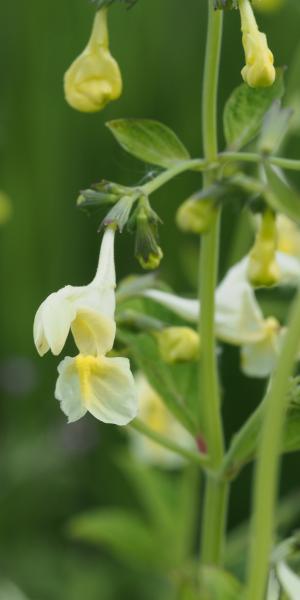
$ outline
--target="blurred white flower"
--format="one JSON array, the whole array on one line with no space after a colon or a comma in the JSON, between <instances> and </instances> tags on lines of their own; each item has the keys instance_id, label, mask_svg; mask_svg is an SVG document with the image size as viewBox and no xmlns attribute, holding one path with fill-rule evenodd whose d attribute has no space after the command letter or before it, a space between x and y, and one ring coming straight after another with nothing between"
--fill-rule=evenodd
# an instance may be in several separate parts
<instances>
[{"instance_id":1,"label":"blurred white flower","mask_svg":"<svg viewBox=\"0 0 300 600\"><path fill-rule=\"evenodd\" d=\"M216 291L215 332L218 340L234 345L241 346L241 368L246 375L253 377L265 377L269 375L275 365L280 348L280 342L284 331L276 319L272 317L265 319L252 287L247 281L248 256L231 268L219 285ZM175 295L157 290L148 290L143 295L167 307L186 320L192 322L197 321L199 313L199 302L195 300L185 299ZM277 253L277 259L281 269L281 282L288 283L300 279L300 261L281 253Z\"/></svg>"},{"instance_id":2,"label":"blurred white flower","mask_svg":"<svg viewBox=\"0 0 300 600\"><path fill-rule=\"evenodd\" d=\"M277 216L276 224L277 222L277 235L278 233L277 244L278 250L283 253L294 257L300 260L300 230L299 226L290 219L284 215L281 214Z\"/></svg>"},{"instance_id":3,"label":"blurred white flower","mask_svg":"<svg viewBox=\"0 0 300 600\"><path fill-rule=\"evenodd\" d=\"M139 417L149 428L185 448L190 449L196 448L193 439L168 410L160 396L151 386L143 374L140 372L135 375L135 377L139 408ZM130 430L130 445L133 452L139 459L147 463L167 468L175 468L179 466L183 463L183 458L170 451L169 451L147 437L134 430Z\"/></svg>"},{"instance_id":4,"label":"blurred white flower","mask_svg":"<svg viewBox=\"0 0 300 600\"><path fill-rule=\"evenodd\" d=\"M102 241L98 266L96 274L92 282L85 286L74 286L68 285L56 292L51 294L40 306L36 314L34 322L34 342L41 357L50 349L54 355L58 355L61 351L71 330L76 344L80 353L89 355L106 354L112 347L114 340L116 327L114 319L115 305L115 287L116 283L114 259L114 242L115 230L107 227Z\"/></svg>"},{"instance_id":5,"label":"blurred white flower","mask_svg":"<svg viewBox=\"0 0 300 600\"><path fill-rule=\"evenodd\" d=\"M56 385L55 396L60 402L61 408L68 418L69 422L77 421L88 412L103 423L112 423L118 425L125 425L136 417L138 405L135 381L131 372L129 360L125 358L111 358L103 356L87 356L79 355L75 358L67 357L58 365L59 376Z\"/></svg>"}]
</instances>

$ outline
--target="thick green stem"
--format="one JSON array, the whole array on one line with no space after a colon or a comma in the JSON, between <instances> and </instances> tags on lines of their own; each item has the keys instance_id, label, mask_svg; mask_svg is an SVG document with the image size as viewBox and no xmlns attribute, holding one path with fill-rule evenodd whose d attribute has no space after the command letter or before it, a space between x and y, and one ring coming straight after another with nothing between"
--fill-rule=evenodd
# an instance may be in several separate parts
<instances>
[{"instance_id":1,"label":"thick green stem","mask_svg":"<svg viewBox=\"0 0 300 600\"><path fill-rule=\"evenodd\" d=\"M204 437L207 444L211 467L217 471L222 461L223 455L223 431L220 410L220 397L216 357L215 334L215 291L217 282L219 251L220 214L218 213L209 232L203 236L201 247L199 281L199 298L201 305L199 328L202 347L199 376L201 423ZM214 163L217 159L218 148L217 137L217 97L223 15L222 11L214 11L212 1L208 0L208 27L204 73L202 109L202 120L204 155L206 160ZM207 477L202 524L201 545L201 555L203 563L220 564L221 558L225 525L227 490L226 482L221 483L212 478ZM204 187L210 185L214 181L215 173L204 173Z\"/></svg>"},{"instance_id":2,"label":"thick green stem","mask_svg":"<svg viewBox=\"0 0 300 600\"><path fill-rule=\"evenodd\" d=\"M276 371L275 371L266 400L264 421L261 435L255 479L253 506L253 513L251 529L251 541L248 572L248 584L246 590L246 600L264 600L269 567L269 559L272 546L274 529L274 519L280 460L280 453L286 407L289 378L293 369L294 360L299 346L300 332L300 291L292 308L289 325Z\"/></svg>"}]
</instances>

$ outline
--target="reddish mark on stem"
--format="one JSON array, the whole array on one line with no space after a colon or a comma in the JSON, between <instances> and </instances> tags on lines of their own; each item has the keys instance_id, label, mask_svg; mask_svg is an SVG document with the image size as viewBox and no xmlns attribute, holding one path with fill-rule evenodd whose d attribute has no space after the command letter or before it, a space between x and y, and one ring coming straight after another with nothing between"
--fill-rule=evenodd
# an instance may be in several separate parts
<instances>
[{"instance_id":1,"label":"reddish mark on stem","mask_svg":"<svg viewBox=\"0 0 300 600\"><path fill-rule=\"evenodd\" d=\"M199 452L203 454L207 454L207 445L205 440L203 436L202 435L198 435L200 436L197 436L196 441Z\"/></svg>"}]
</instances>

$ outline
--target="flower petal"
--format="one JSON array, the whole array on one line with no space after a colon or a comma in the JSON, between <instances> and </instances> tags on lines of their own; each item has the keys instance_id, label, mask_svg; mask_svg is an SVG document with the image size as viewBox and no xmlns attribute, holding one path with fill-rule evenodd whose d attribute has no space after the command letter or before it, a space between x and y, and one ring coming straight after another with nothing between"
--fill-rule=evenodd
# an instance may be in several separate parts
<instances>
[{"instance_id":1,"label":"flower petal","mask_svg":"<svg viewBox=\"0 0 300 600\"><path fill-rule=\"evenodd\" d=\"M135 384L128 359L122 358L110 358L78 355L75 359L67 357L60 364L58 369L59 373L55 392L55 396L61 403L62 410L68 417L70 422L79 419L88 411L102 422L120 425L125 425L137 415L137 396Z\"/></svg>"},{"instance_id":2,"label":"flower petal","mask_svg":"<svg viewBox=\"0 0 300 600\"><path fill-rule=\"evenodd\" d=\"M77 347L81 354L90 355L103 355L110 351L114 342L116 327L115 321L104 316L103 316L94 310L86 309L79 309L71 326L72 333Z\"/></svg>"},{"instance_id":3,"label":"flower petal","mask_svg":"<svg viewBox=\"0 0 300 600\"><path fill-rule=\"evenodd\" d=\"M75 358L67 357L58 365L58 370L59 376L57 380L55 391L55 398L59 400L62 410L68 418L68 423L76 421L85 415L87 411L87 409L84 403L81 392L80 381L76 367Z\"/></svg>"},{"instance_id":4,"label":"flower petal","mask_svg":"<svg viewBox=\"0 0 300 600\"><path fill-rule=\"evenodd\" d=\"M295 574L287 565L284 561L280 561L277 566L276 571L277 569L277 574L281 584L284 590L287 594L290 600L299 600L300 596L300 577Z\"/></svg>"},{"instance_id":5,"label":"flower petal","mask_svg":"<svg viewBox=\"0 0 300 600\"><path fill-rule=\"evenodd\" d=\"M99 357L96 361L92 370L90 381L90 392L86 400L88 411L96 418L106 423L111 423L119 425L126 425L136 417L138 408L137 395L134 379L130 369L130 364L128 359L124 358L113 358Z\"/></svg>"},{"instance_id":6,"label":"flower petal","mask_svg":"<svg viewBox=\"0 0 300 600\"><path fill-rule=\"evenodd\" d=\"M242 346L241 351L241 368L244 374L250 377L264 378L269 376L275 366L278 356L278 340L273 338L266 338L259 342Z\"/></svg>"},{"instance_id":7,"label":"flower petal","mask_svg":"<svg viewBox=\"0 0 300 600\"><path fill-rule=\"evenodd\" d=\"M144 292L143 296L151 299L168 308L178 315L190 322L196 322L198 318L199 308L199 304L198 300L188 299L182 298L174 294L169 293L153 289L151 289Z\"/></svg>"},{"instance_id":8,"label":"flower petal","mask_svg":"<svg viewBox=\"0 0 300 600\"><path fill-rule=\"evenodd\" d=\"M42 303L37 312L34 324L34 339L38 352L42 355L50 348L54 355L58 355L61 351L66 341L70 328L72 322L76 314L75 308L66 296L66 287L58 292L52 294Z\"/></svg>"},{"instance_id":9,"label":"flower petal","mask_svg":"<svg viewBox=\"0 0 300 600\"><path fill-rule=\"evenodd\" d=\"M232 286L222 285L217 289L216 296L216 335L223 341L233 344L239 344L251 342L262 339L264 335L264 321L262 312L257 302L253 291L249 284L245 283L240 283Z\"/></svg>"}]
</instances>

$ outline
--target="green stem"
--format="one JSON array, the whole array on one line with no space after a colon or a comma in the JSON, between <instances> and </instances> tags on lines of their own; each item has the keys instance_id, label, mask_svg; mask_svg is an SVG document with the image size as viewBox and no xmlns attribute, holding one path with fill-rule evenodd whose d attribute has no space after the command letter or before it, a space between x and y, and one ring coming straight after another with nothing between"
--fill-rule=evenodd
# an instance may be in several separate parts
<instances>
[{"instance_id":1,"label":"green stem","mask_svg":"<svg viewBox=\"0 0 300 600\"><path fill-rule=\"evenodd\" d=\"M294 360L299 346L300 330L300 291L291 310L288 331L285 338L277 368L274 374L265 403L265 414L258 453L258 458L256 471L253 504L253 513L251 529L251 541L248 571L248 583L246 591L246 600L263 600L267 581L269 566L269 559L273 541L274 519L280 460L280 454L286 408L289 379L293 369Z\"/></svg>"},{"instance_id":2,"label":"green stem","mask_svg":"<svg viewBox=\"0 0 300 600\"><path fill-rule=\"evenodd\" d=\"M219 250L220 214L219 211L209 232L203 236L200 255L199 288L199 299L201 306L199 325L202 346L199 375L201 423L210 458L210 464L213 469L218 470L223 458L224 451L223 432L220 410L220 400L215 341L215 291L217 283ZM202 106L202 120L204 155L206 160L210 162L216 162L218 153L217 132L217 98L223 15L223 11L214 11L212 1L208 0L208 28L205 59ZM221 558L225 525L227 486L225 482L219 482L209 476L206 483L201 538L201 555L203 563L220 564ZM209 186L215 180L215 172L204 174L204 187Z\"/></svg>"},{"instance_id":3,"label":"green stem","mask_svg":"<svg viewBox=\"0 0 300 600\"><path fill-rule=\"evenodd\" d=\"M224 152L219 154L218 158L221 162L234 161L250 162L251 163L263 162L265 158L259 154L255 153L237 152ZM270 156L266 159L272 164L288 170L293 170L300 171L300 160L288 159L281 157Z\"/></svg>"},{"instance_id":4,"label":"green stem","mask_svg":"<svg viewBox=\"0 0 300 600\"><path fill-rule=\"evenodd\" d=\"M174 442L153 430L140 420L136 418L129 426L132 429L142 434L161 446L178 455L192 463L196 464L201 467L205 467L208 462L206 455L201 455L199 452L186 449L178 445Z\"/></svg>"},{"instance_id":5,"label":"green stem","mask_svg":"<svg viewBox=\"0 0 300 600\"><path fill-rule=\"evenodd\" d=\"M168 169L159 174L159 175L149 182L143 185L140 189L145 195L149 195L167 183L175 177L180 174L188 170L194 170L201 171L208 168L208 162L202 159L189 159L191 160L182 161L176 164L175 166Z\"/></svg>"}]
</instances>

